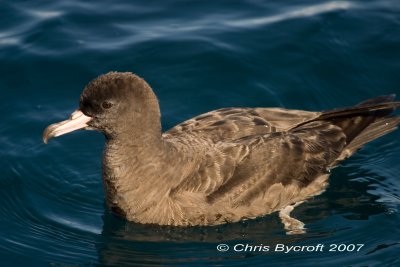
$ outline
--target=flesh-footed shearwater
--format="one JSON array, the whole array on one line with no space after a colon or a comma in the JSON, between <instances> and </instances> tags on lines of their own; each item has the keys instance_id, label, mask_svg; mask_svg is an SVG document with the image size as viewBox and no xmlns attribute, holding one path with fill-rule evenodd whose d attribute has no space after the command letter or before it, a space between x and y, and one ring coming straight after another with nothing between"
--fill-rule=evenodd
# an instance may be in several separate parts
<instances>
[{"instance_id":1,"label":"flesh-footed shearwater","mask_svg":"<svg viewBox=\"0 0 400 267\"><path fill-rule=\"evenodd\" d=\"M392 114L400 103L394 101L395 95L372 98L352 107L316 112L278 108L224 108L206 113L187 120L162 134L158 99L149 85L141 78L131 73L109 72L91 81L84 89L80 99L79 107L68 120L50 125L42 134L45 144L51 138L79 129L102 131L106 138L103 160L103 179L107 202L112 211L129 220L137 223L182 226L199 225L215 225L252 218L278 211L287 231L302 232L304 224L289 216L294 207L311 197L321 193L326 189L330 169L351 155L365 144L396 129L400 121L400 117Z\"/></svg>"}]
</instances>

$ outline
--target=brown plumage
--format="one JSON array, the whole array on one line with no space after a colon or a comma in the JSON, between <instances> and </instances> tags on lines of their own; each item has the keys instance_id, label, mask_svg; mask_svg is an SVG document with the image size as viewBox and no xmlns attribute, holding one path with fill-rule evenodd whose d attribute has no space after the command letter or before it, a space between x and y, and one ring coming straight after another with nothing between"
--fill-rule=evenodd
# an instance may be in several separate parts
<instances>
[{"instance_id":1,"label":"brown plumage","mask_svg":"<svg viewBox=\"0 0 400 267\"><path fill-rule=\"evenodd\" d=\"M164 225L215 225L265 215L307 199L324 191L328 181L329 170L368 142L394 130L400 122L400 117L391 114L400 104L394 101L394 96L384 96L365 101L353 107L321 112L313 112L275 108L225 108L209 112L186 121L161 134L160 112L157 98L148 84L135 74L110 72L89 83L82 93L79 110L73 113L70 120L49 126L44 133L44 140L81 128L98 130L106 135L106 143L103 164L103 178L108 205L115 212L131 221Z\"/></svg>"}]
</instances>

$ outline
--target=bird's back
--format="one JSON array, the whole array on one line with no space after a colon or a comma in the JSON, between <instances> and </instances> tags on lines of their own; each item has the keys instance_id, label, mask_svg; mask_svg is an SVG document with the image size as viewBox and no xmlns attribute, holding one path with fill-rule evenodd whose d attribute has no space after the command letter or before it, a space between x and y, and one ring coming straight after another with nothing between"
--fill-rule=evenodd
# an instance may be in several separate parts
<instances>
[{"instance_id":1,"label":"bird's back","mask_svg":"<svg viewBox=\"0 0 400 267\"><path fill-rule=\"evenodd\" d=\"M163 134L164 138L169 138L178 136L193 135L210 139L213 143L224 142L241 138L247 136L267 134L269 133L286 131L298 124L317 117L321 113L317 112L311 112L299 110L292 110L280 108L224 108L205 113L190 119L175 126Z\"/></svg>"}]
</instances>

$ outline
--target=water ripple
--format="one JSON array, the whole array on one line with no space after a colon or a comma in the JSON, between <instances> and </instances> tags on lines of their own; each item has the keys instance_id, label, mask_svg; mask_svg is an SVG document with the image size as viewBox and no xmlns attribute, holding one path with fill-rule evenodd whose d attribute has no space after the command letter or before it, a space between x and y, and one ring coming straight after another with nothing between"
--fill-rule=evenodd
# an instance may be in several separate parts
<instances>
[{"instance_id":1,"label":"water ripple","mask_svg":"<svg viewBox=\"0 0 400 267\"><path fill-rule=\"evenodd\" d=\"M279 22L295 19L301 18L312 17L322 14L336 11L347 10L356 7L354 3L346 1L333 1L328 3L318 4L312 5L304 7L297 7L296 9L283 12L280 14L265 17L251 18L242 19L230 21L226 21L225 23L227 26L242 27L258 27Z\"/></svg>"},{"instance_id":2,"label":"water ripple","mask_svg":"<svg viewBox=\"0 0 400 267\"><path fill-rule=\"evenodd\" d=\"M27 12L33 16L35 18L43 20L55 18L60 17L64 15L64 12L59 11L43 10L28 10Z\"/></svg>"}]
</instances>

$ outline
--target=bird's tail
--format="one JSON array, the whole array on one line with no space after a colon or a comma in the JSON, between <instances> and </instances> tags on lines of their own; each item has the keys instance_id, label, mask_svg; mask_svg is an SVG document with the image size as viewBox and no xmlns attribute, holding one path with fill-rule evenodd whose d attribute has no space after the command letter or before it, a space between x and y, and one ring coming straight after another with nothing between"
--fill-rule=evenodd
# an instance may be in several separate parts
<instances>
[{"instance_id":1,"label":"bird's tail","mask_svg":"<svg viewBox=\"0 0 400 267\"><path fill-rule=\"evenodd\" d=\"M340 161L350 156L364 145L369 142L377 138L395 130L400 123L400 116L393 115L394 110L400 107L400 102L395 101L395 95L391 95L387 96L381 96L364 101L352 107L336 109L322 112L320 116L311 121L328 121L341 128L346 136L346 146L342 153L336 162Z\"/></svg>"}]
</instances>

